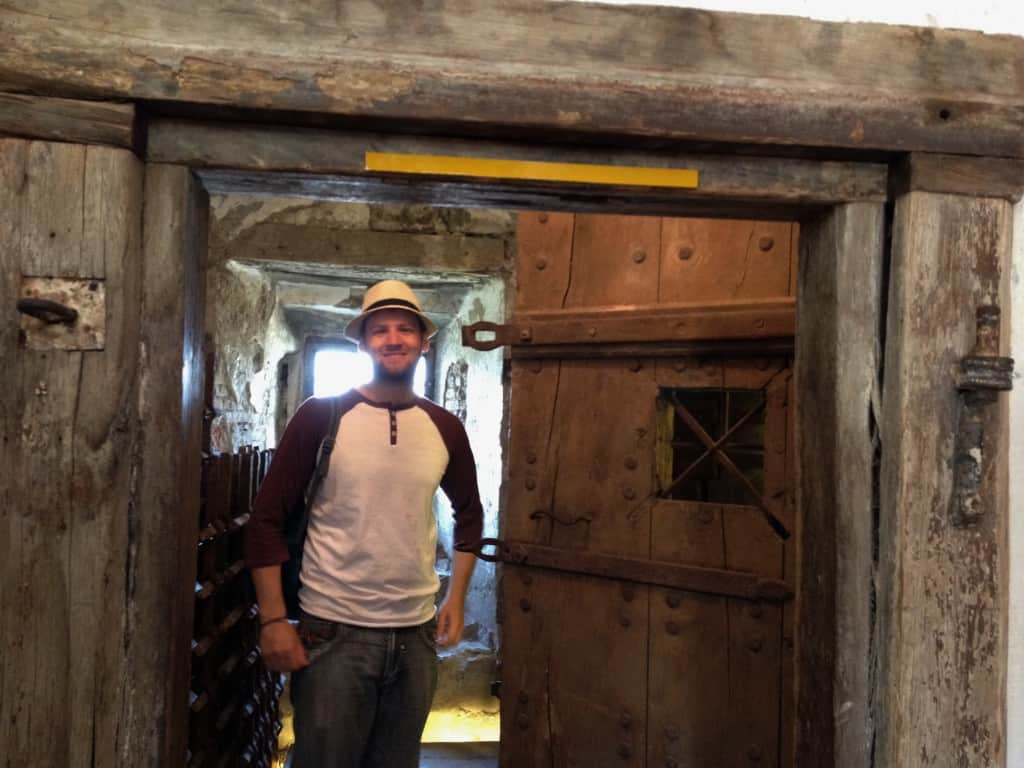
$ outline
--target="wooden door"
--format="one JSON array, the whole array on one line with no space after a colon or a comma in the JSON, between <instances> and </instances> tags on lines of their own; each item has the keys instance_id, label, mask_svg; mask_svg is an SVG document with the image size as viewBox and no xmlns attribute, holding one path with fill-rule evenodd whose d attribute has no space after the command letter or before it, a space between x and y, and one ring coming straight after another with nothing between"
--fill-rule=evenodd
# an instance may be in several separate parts
<instances>
[{"instance_id":1,"label":"wooden door","mask_svg":"<svg viewBox=\"0 0 1024 768\"><path fill-rule=\"evenodd\" d=\"M793 712L793 599L739 597L715 587L678 589L677 577L706 574L672 566L698 566L764 583L793 584L798 531L791 501L790 358L776 338L769 354L722 355L722 345L709 340L685 354L666 344L587 345L601 330L577 319L683 311L685 305L707 305L727 313L739 303L780 307L794 292L796 226L788 223L690 220L529 212L520 216L514 325L525 328L531 318L562 318L563 337L576 328L581 338L546 351L513 348L509 466L502 538L518 563L504 566L502 580L502 766L789 766ZM665 328L651 324L650 338L665 338ZM685 334L687 314L671 321Z\"/></svg>"},{"instance_id":2,"label":"wooden door","mask_svg":"<svg viewBox=\"0 0 1024 768\"><path fill-rule=\"evenodd\" d=\"M202 376L198 353L202 322L198 261L204 246L200 220L208 202L188 168L146 166L127 148L0 138L0 354L4 375L0 396L0 705L0 745L7 765L181 765L184 760L191 606L199 496L198 471L188 472L199 452ZM36 100L42 114L56 121L69 102ZM63 124L80 128L70 116Z\"/></svg>"},{"instance_id":3,"label":"wooden door","mask_svg":"<svg viewBox=\"0 0 1024 768\"><path fill-rule=\"evenodd\" d=\"M0 678L0 741L9 764L60 765L113 764L124 741L120 734L130 693L125 684L127 621L124 604L129 588L125 560L133 523L129 513L139 341L140 245L143 166L128 150L65 143L0 138L0 286L3 320L0 324L0 358L5 372L0 404L3 440L0 449L4 491L0 511ZM17 311L22 299L55 300L80 312L80 321L48 323Z\"/></svg>"}]
</instances>

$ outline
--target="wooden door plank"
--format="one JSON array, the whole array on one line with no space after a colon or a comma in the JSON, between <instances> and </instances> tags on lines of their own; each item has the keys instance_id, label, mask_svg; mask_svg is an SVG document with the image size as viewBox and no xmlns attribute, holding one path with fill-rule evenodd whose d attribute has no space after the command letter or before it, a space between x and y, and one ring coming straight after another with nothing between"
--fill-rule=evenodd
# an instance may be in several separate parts
<instances>
[{"instance_id":1,"label":"wooden door plank","mask_svg":"<svg viewBox=\"0 0 1024 768\"><path fill-rule=\"evenodd\" d=\"M502 752L509 764L600 764L644 765L647 694L647 588L587 577L535 573L504 575L504 614L510 625L504 637L514 707L503 710L503 729L516 734ZM514 362L509 502L507 533L522 531L535 540L546 535L544 543L620 555L648 554L649 520L639 507L652 486L654 375L652 366L626 366L620 361L542 363ZM622 219L618 228L603 222L548 218L545 222L533 216L520 218L520 232L526 235L518 264L521 310L654 301L655 283L617 281L621 259L641 270L657 269L657 261L631 258L637 247L656 254L658 229L648 221ZM614 654L592 643L594 636L614 638ZM516 406L534 411L516 424ZM592 519L574 524L567 518L582 513ZM537 400L539 386L548 388L547 398ZM554 224L561 237L548 237L547 230ZM540 509L540 523L525 518ZM544 270L536 269L539 258L545 259ZM583 391L599 398L581 397Z\"/></svg>"},{"instance_id":2,"label":"wooden door plank","mask_svg":"<svg viewBox=\"0 0 1024 768\"><path fill-rule=\"evenodd\" d=\"M122 468L126 460L118 443L125 441L136 410L137 380L125 373L139 369L139 323L142 283L140 260L141 233L142 165L128 151L89 146L85 154L84 180L88 193L84 195L80 276L103 277L106 290L106 339L103 353L82 353L80 391L92 396L79 396L75 407L74 465L71 477L75 516L69 556L71 581L74 586L72 621L76 648L82 643L95 647L107 647L114 632L123 637L128 624L124 603L111 596L128 589L125 547L132 535L127 499L131 498L133 477ZM124 678L123 659L108 653L96 655L96 667L72 665L78 701L71 703L76 716L72 744L116 743L123 723L123 702L132 695L132 687ZM88 766L90 758L83 752L76 756L74 765Z\"/></svg>"},{"instance_id":3,"label":"wooden door plank","mask_svg":"<svg viewBox=\"0 0 1024 768\"><path fill-rule=\"evenodd\" d=\"M662 220L661 267L659 281L659 302L692 302L779 297L788 295L791 252L791 230L793 225L788 222L765 222L726 220L666 218Z\"/></svg>"},{"instance_id":4,"label":"wooden door plank","mask_svg":"<svg viewBox=\"0 0 1024 768\"><path fill-rule=\"evenodd\" d=\"M729 598L728 603L729 650L729 731L723 765L735 768L745 768L753 763L766 767L779 765L779 722L781 683L782 605L760 603ZM777 578L783 575L783 543L765 522L760 510L730 506L724 514L726 568L750 571Z\"/></svg>"},{"instance_id":5,"label":"wooden door plank","mask_svg":"<svg viewBox=\"0 0 1024 768\"><path fill-rule=\"evenodd\" d=\"M723 386L727 389L740 389L759 390L764 389L788 370L789 364L786 358L775 356L757 356L759 357L734 358L723 364Z\"/></svg>"},{"instance_id":6,"label":"wooden door plank","mask_svg":"<svg viewBox=\"0 0 1024 768\"><path fill-rule=\"evenodd\" d=\"M822 218L805 223L801 231L795 383L797 408L795 465L799 476L797 523L803 530L799 555L798 624L798 705L797 764L824 760L846 768L865 765L869 760L874 727L870 710L872 658L876 628L872 626L873 556L873 499L878 381L881 365L877 340L881 321L885 214L882 206L858 205L839 207ZM836 701L845 702L841 715L834 710Z\"/></svg>"},{"instance_id":7,"label":"wooden door plank","mask_svg":"<svg viewBox=\"0 0 1024 768\"><path fill-rule=\"evenodd\" d=\"M510 538L541 542L550 541L551 519L531 516L537 509L550 509L553 490L552 482L559 459L560 434L553 429L561 372L561 361L511 361L510 434L508 470L502 535ZM517 222L516 291L516 310L562 309L570 279L574 218L573 214L537 213L519 213Z\"/></svg>"},{"instance_id":8,"label":"wooden door plank","mask_svg":"<svg viewBox=\"0 0 1024 768\"><path fill-rule=\"evenodd\" d=\"M651 590L650 615L650 665L648 764L654 766L666 765L673 760L678 765L722 765L729 729L728 671L730 653L727 599L657 588ZM707 567L724 568L726 564L722 506L660 499L652 511L652 558Z\"/></svg>"},{"instance_id":9,"label":"wooden door plank","mask_svg":"<svg viewBox=\"0 0 1024 768\"><path fill-rule=\"evenodd\" d=\"M24 191L26 210L35 212L26 224L30 227L20 245L23 255L23 274L35 276L89 277L96 275L81 274L83 248L85 159L86 149L85 145L42 142L31 142L26 172L30 177L50 179L46 183L28 184Z\"/></svg>"},{"instance_id":10,"label":"wooden door plank","mask_svg":"<svg viewBox=\"0 0 1024 768\"><path fill-rule=\"evenodd\" d=\"M533 573L525 569L503 569L501 583L502 594L501 663L502 675L500 765L551 765L557 731L553 728L550 662L554 637L560 630L561 593L558 586L560 576L548 573Z\"/></svg>"},{"instance_id":11,"label":"wooden door plank","mask_svg":"<svg viewBox=\"0 0 1024 768\"><path fill-rule=\"evenodd\" d=\"M552 492L550 513L563 521L584 514L590 521L574 525L555 524L549 543L555 547L581 548L596 552L629 556L647 555L649 549L650 521L646 502L652 491L656 393L651 366L632 371L619 361L563 361L555 425L561 447L561 463Z\"/></svg>"},{"instance_id":12,"label":"wooden door plank","mask_svg":"<svg viewBox=\"0 0 1024 768\"><path fill-rule=\"evenodd\" d=\"M501 756L502 765L550 765L555 750L549 661L561 613L561 598L557 575L502 568L500 578L500 608L502 661ZM559 465L560 434L554 427L561 368L561 361L511 361L510 433L508 471L500 536L536 542L550 542L553 523L551 518L533 516L538 509L549 510ZM520 213L517 226L516 308L561 309L569 282L574 217L570 214Z\"/></svg>"},{"instance_id":13,"label":"wooden door plank","mask_svg":"<svg viewBox=\"0 0 1024 768\"><path fill-rule=\"evenodd\" d=\"M0 252L0 284L6 321L0 324L0 357L13 372L12 383L0 396L0 419L5 439L0 447L0 461L14 481L0 507L1 549L7 547L0 586L0 609L8 619L0 624L0 738L10 762L77 766L118 764L130 739L122 717L132 693L130 676L126 674L129 584L135 534L132 492L137 396L138 325L141 276L139 255L142 165L126 150L0 139L0 239L9 245ZM20 317L13 308L22 274L98 277L106 282L106 347L94 352L27 350L18 345Z\"/></svg>"},{"instance_id":14,"label":"wooden door plank","mask_svg":"<svg viewBox=\"0 0 1024 768\"><path fill-rule=\"evenodd\" d=\"M575 218L574 214L538 212L521 212L518 218L516 238L517 253L516 262L516 311L560 309L565 307L570 275Z\"/></svg>"},{"instance_id":15,"label":"wooden door plank","mask_svg":"<svg viewBox=\"0 0 1024 768\"><path fill-rule=\"evenodd\" d=\"M788 376L786 382L787 397L785 470L788 480L780 516L794 535L784 543L783 579L795 588L794 599L783 605L783 620L780 720L780 765L785 766L796 766L797 691L796 636L801 595L799 587L800 582L799 563L800 543L803 539L803 530L799 507L796 503L797 486L795 428L797 405L795 391L795 376Z\"/></svg>"},{"instance_id":16,"label":"wooden door plank","mask_svg":"<svg viewBox=\"0 0 1024 768\"><path fill-rule=\"evenodd\" d=\"M664 605L654 591L651 603L652 680L690 680L682 691L652 688L649 753L652 760L674 759L683 764L738 766L780 764L780 725L783 678L783 606L728 599L718 604L678 598ZM722 567L751 571L778 578L784 573L784 544L765 523L759 510L746 507L663 501L653 511L652 557L667 557L683 561L720 562ZM786 467L786 391L789 379L784 360L765 365L745 361L727 361L717 366L718 378L708 379L706 368L658 369L659 385L766 389L768 401L765 419L765 496L778 496L772 507L777 510L785 508L786 485L790 482ZM682 605L709 634L696 633L685 649L661 642L660 623L674 622L672 608ZM680 742L666 739L674 719L701 726ZM695 667L700 669L701 680L692 680Z\"/></svg>"},{"instance_id":17,"label":"wooden door plank","mask_svg":"<svg viewBox=\"0 0 1024 768\"><path fill-rule=\"evenodd\" d=\"M1005 397L988 411L985 424L986 462L982 492L986 513L970 528L953 527L950 512L953 452L958 396L953 381L961 358L971 352L975 342L975 310L982 304L1007 305L1011 236L1011 205L1003 200L914 192L897 199L886 337L880 502L880 623L879 713L877 759L884 764L947 765L1003 765L1005 758L1006 615L1007 597L1007 470ZM1008 341L1004 318L1003 347Z\"/></svg>"},{"instance_id":18,"label":"wooden door plank","mask_svg":"<svg viewBox=\"0 0 1024 768\"><path fill-rule=\"evenodd\" d=\"M593 307L622 305L655 304L658 300L658 259L661 236L661 219L653 217L615 216L580 214L576 216L573 239L571 279L566 296L565 307Z\"/></svg>"},{"instance_id":19,"label":"wooden door plank","mask_svg":"<svg viewBox=\"0 0 1024 768\"><path fill-rule=\"evenodd\" d=\"M787 503L787 495L793 483L787 462L789 410L789 385L792 377L788 366L779 371L764 387L766 402L764 430L764 492L763 497L774 515L780 519L791 532L793 523L790 509ZM784 541L784 546L788 547L789 543Z\"/></svg>"},{"instance_id":20,"label":"wooden door plank","mask_svg":"<svg viewBox=\"0 0 1024 768\"><path fill-rule=\"evenodd\" d=\"M649 552L650 522L644 501L652 491L655 389L653 367L621 361L563 361L553 430L559 431L562 450L552 500L552 511L560 516L572 510L586 510L593 518L589 525L553 526L551 544L613 554L643 556ZM559 581L560 616L568 630L554 644L559 654L573 657L551 667L553 690L557 691L555 727L559 729L553 755L557 765L615 763L633 766L645 766L648 695L648 610L649 588L570 576ZM655 302L659 226L657 218L577 216L573 234L571 271L564 302L567 308ZM596 648L590 639L602 634L612 640L614 653Z\"/></svg>"}]
</instances>

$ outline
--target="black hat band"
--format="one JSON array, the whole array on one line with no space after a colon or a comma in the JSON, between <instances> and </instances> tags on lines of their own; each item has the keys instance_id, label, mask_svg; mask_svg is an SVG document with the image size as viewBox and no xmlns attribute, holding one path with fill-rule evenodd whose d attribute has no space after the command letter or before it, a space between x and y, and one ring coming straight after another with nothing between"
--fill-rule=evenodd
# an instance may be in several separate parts
<instances>
[{"instance_id":1,"label":"black hat band","mask_svg":"<svg viewBox=\"0 0 1024 768\"><path fill-rule=\"evenodd\" d=\"M420 308L410 301L399 299L383 299L372 304L364 309L362 314L368 313L377 309L392 306L407 308L418 314L422 314Z\"/></svg>"}]
</instances>

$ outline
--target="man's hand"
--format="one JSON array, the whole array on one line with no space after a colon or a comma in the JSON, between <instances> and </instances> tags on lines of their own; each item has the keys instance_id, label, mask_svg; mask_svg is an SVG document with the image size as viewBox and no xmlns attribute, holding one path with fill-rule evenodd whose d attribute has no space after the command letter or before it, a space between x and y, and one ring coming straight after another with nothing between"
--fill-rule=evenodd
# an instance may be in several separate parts
<instances>
[{"instance_id":1,"label":"man's hand","mask_svg":"<svg viewBox=\"0 0 1024 768\"><path fill-rule=\"evenodd\" d=\"M464 628L464 612L463 601L459 599L452 599L450 595L439 608L437 618L437 643L445 648L460 642Z\"/></svg>"},{"instance_id":2,"label":"man's hand","mask_svg":"<svg viewBox=\"0 0 1024 768\"><path fill-rule=\"evenodd\" d=\"M260 647L265 666L271 671L285 673L301 669L309 664L305 649L295 628L286 621L278 621L262 626L260 633Z\"/></svg>"}]
</instances>

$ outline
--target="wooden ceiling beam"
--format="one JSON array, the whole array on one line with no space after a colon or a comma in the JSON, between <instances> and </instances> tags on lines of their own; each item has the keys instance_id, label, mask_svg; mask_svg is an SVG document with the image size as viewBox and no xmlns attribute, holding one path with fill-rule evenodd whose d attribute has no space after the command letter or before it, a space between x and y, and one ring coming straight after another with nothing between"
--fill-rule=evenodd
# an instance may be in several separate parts
<instances>
[{"instance_id":1,"label":"wooden ceiling beam","mask_svg":"<svg viewBox=\"0 0 1024 768\"><path fill-rule=\"evenodd\" d=\"M45 14L7 4L0 12L6 42L0 50L0 89L79 97L148 100L379 119L395 126L435 122L460 125L480 133L490 126L560 135L585 133L678 140L1024 157L1024 39L965 31L870 24L842 24L791 17L739 14L676 8L607 6L540 0L513 0L501 4L445 0L409 11L403 4L371 0L290 0L284 3L259 0L229 9L196 0L101 5L73 0L50 0Z\"/></svg>"}]
</instances>

